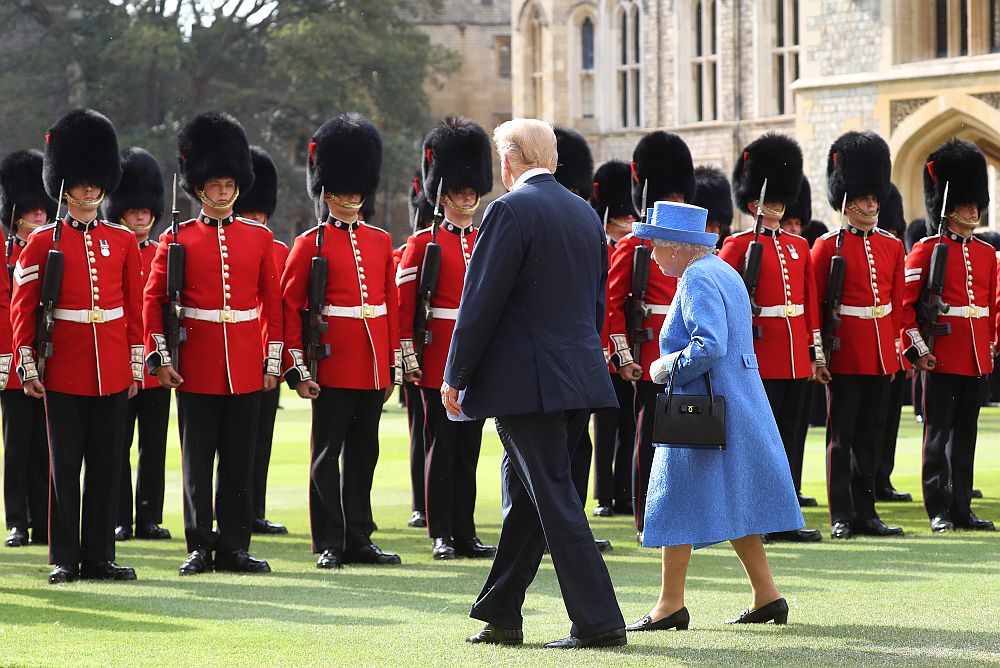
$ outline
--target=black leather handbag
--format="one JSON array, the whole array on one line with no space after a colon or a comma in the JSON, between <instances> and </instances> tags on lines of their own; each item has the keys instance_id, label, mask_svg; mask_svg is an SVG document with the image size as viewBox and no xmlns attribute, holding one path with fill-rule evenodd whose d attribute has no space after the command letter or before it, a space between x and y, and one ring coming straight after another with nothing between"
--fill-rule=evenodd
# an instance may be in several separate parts
<instances>
[{"instance_id":1,"label":"black leather handbag","mask_svg":"<svg viewBox=\"0 0 1000 668\"><path fill-rule=\"evenodd\" d=\"M674 395L674 377L680 357L679 354L674 360L667 392L657 396L653 433L653 443L669 447L724 450L726 446L726 402L724 397L715 395L713 391L710 372L704 374L708 395Z\"/></svg>"}]
</instances>

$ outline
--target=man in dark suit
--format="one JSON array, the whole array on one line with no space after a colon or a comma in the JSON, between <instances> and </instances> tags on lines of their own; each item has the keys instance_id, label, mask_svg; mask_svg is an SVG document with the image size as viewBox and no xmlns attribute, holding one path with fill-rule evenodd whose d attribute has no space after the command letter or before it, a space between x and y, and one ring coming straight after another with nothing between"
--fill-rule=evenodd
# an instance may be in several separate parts
<instances>
[{"instance_id":1,"label":"man in dark suit","mask_svg":"<svg viewBox=\"0 0 1000 668\"><path fill-rule=\"evenodd\" d=\"M578 442L568 431L586 427L587 412L617 404L602 350L600 331L603 323L607 257L601 222L586 202L559 185L552 175L557 163L555 135L550 125L533 119L517 119L498 126L493 135L501 158L503 183L510 192L491 204L485 213L477 246L469 265L441 391L448 413L457 419L494 418L505 452L502 462L504 520L494 565L469 616L488 623L469 643L522 644L522 606L547 542L572 627L570 637L548 643L545 647L563 648L620 646L626 644L624 623L606 566L596 546L571 476L571 451Z\"/></svg>"}]
</instances>

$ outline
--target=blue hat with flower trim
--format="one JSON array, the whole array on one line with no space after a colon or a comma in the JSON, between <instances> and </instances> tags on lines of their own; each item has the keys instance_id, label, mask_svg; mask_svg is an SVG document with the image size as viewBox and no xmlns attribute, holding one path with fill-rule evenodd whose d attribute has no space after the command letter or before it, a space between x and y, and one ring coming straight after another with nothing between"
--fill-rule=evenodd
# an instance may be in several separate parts
<instances>
[{"instance_id":1,"label":"blue hat with flower trim","mask_svg":"<svg viewBox=\"0 0 1000 668\"><path fill-rule=\"evenodd\" d=\"M704 208L685 203L661 201L655 203L647 218L647 223L633 223L633 235L643 239L672 241L714 247L718 239L718 234L705 232L708 212Z\"/></svg>"}]
</instances>

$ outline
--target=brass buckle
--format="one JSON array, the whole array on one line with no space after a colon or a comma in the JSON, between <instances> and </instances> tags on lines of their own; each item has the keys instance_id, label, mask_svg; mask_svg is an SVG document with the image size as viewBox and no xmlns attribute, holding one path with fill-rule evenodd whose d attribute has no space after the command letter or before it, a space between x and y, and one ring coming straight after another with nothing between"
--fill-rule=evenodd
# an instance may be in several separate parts
<instances>
[{"instance_id":1,"label":"brass buckle","mask_svg":"<svg viewBox=\"0 0 1000 668\"><path fill-rule=\"evenodd\" d=\"M785 317L789 318L797 316L795 305L790 304L786 304L784 308Z\"/></svg>"},{"instance_id":2,"label":"brass buckle","mask_svg":"<svg viewBox=\"0 0 1000 668\"><path fill-rule=\"evenodd\" d=\"M235 323L235 312L228 306L220 310L220 321L223 323Z\"/></svg>"},{"instance_id":3,"label":"brass buckle","mask_svg":"<svg viewBox=\"0 0 1000 668\"><path fill-rule=\"evenodd\" d=\"M885 306L880 305L878 306L872 306L872 319L880 319L885 317Z\"/></svg>"},{"instance_id":4,"label":"brass buckle","mask_svg":"<svg viewBox=\"0 0 1000 668\"><path fill-rule=\"evenodd\" d=\"M970 319L979 318L979 307L975 306L968 306L966 317Z\"/></svg>"},{"instance_id":5,"label":"brass buckle","mask_svg":"<svg viewBox=\"0 0 1000 668\"><path fill-rule=\"evenodd\" d=\"M105 314L104 310L98 307L96 307L88 311L88 323L101 323L105 322Z\"/></svg>"},{"instance_id":6,"label":"brass buckle","mask_svg":"<svg viewBox=\"0 0 1000 668\"><path fill-rule=\"evenodd\" d=\"M375 318L375 307L371 305L367 304L363 304L361 308L361 318L366 319Z\"/></svg>"}]
</instances>

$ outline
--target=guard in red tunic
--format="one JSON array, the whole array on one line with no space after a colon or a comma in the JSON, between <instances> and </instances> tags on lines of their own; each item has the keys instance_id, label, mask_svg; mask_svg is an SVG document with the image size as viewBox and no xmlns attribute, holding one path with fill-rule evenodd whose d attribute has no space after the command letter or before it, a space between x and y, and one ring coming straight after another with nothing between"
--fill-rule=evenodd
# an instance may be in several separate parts
<instances>
[{"instance_id":1,"label":"guard in red tunic","mask_svg":"<svg viewBox=\"0 0 1000 668\"><path fill-rule=\"evenodd\" d=\"M443 373L465 279L466 270L476 239L474 217L481 198L492 189L492 153L489 137L479 125L465 118L448 117L441 121L424 139L422 160L424 194L432 202L441 186L444 218L436 230L426 229L409 238L397 274L400 304L400 322L402 361L406 380L420 386L430 446L426 453L426 517L434 559L453 559L459 556L474 558L491 558L497 549L483 544L476 535L474 516L476 495L476 474L482 438L483 420L457 422L449 420L440 398ZM427 248L432 243L439 247L438 278L428 304L419 293ZM414 327L419 308L431 310L424 341L417 338L423 333Z\"/></svg>"},{"instance_id":2,"label":"guard in red tunic","mask_svg":"<svg viewBox=\"0 0 1000 668\"><path fill-rule=\"evenodd\" d=\"M138 422L138 456L135 493L135 537L143 539L170 539L170 532L161 526L164 498L165 459L171 397L169 388L161 387L155 377L145 374L138 394L129 400L127 425L122 446L122 470L119 488L115 538L120 541L132 538L133 496L130 461L130 451L136 426ZM106 199L108 218L133 231L139 246L143 279L147 281L158 244L149 238L152 229L162 216L165 206L163 175L155 158L143 148L132 147L122 153L122 178L118 188Z\"/></svg>"},{"instance_id":3,"label":"guard in red tunic","mask_svg":"<svg viewBox=\"0 0 1000 668\"><path fill-rule=\"evenodd\" d=\"M766 134L745 147L736 163L733 176L736 203L742 212L756 218L761 188L766 178L767 187L760 226L729 237L722 246L719 256L741 273L745 272L752 244L760 243L763 250L757 282L751 299L754 309L754 345L765 390L781 437L796 489L801 490L804 442L799 436L806 413L809 381L815 378L824 384L830 380L822 350L817 297L808 242L800 236L783 231L780 226L787 204L795 202L803 180L801 150L795 140L779 134ZM819 530L800 529L768 535L768 539L807 542L821 541Z\"/></svg>"},{"instance_id":4,"label":"guard in red tunic","mask_svg":"<svg viewBox=\"0 0 1000 668\"><path fill-rule=\"evenodd\" d=\"M379 450L378 429L383 405L396 383L399 327L392 242L388 232L357 220L366 193L376 192L382 160L382 140L372 123L358 114L349 112L325 122L311 138L308 167L309 196L324 199L330 214L324 222L296 238L282 278L286 344L286 379L302 398L313 399L310 486L310 516L313 552L320 554L317 568L337 568L349 563L400 564L399 556L381 550L372 543L371 488ZM319 361L317 377L313 378L303 347L303 314L309 303L311 260L318 256L327 258L329 266L321 317L329 327L320 340L330 354ZM343 474L339 467L343 455Z\"/></svg>"},{"instance_id":5,"label":"guard in red tunic","mask_svg":"<svg viewBox=\"0 0 1000 668\"><path fill-rule=\"evenodd\" d=\"M993 367L994 343L996 339L997 277L996 252L992 246L972 235L990 204L986 160L978 146L966 140L951 139L928 156L923 171L925 202L929 222L947 218L938 235L926 237L915 245L906 260L906 293L901 341L906 355L924 374L924 438L922 475L924 503L933 532L942 533L957 529L993 531L994 522L978 518L971 509L972 476L980 405L980 388ZM927 301L932 259L938 244L947 253L940 309Z\"/></svg>"},{"instance_id":6,"label":"guard in red tunic","mask_svg":"<svg viewBox=\"0 0 1000 668\"><path fill-rule=\"evenodd\" d=\"M251 473L252 533L278 535L288 534L284 525L269 521L265 515L267 478L272 446L275 421L280 397L280 387L263 391L258 421L256 443ZM269 154L262 147L250 146L254 175L253 185L247 192L242 192L233 207L233 212L238 216L266 226L273 215L277 205L277 170ZM274 262L279 279L283 270L290 250L284 242L274 238L273 243Z\"/></svg>"},{"instance_id":7,"label":"guard in red tunic","mask_svg":"<svg viewBox=\"0 0 1000 668\"><path fill-rule=\"evenodd\" d=\"M57 199L61 191L69 209L65 218L33 231L14 268L15 287L11 307L18 369L26 395L45 399L51 468L49 527L49 562L55 565L48 582L58 584L76 579L135 580L134 569L116 565L114 536L115 498L118 490L128 398L135 395L142 377L141 262L135 237L127 228L99 219L97 211L106 193L115 191L122 173L115 129L107 118L93 110L78 109L63 116L48 131L42 178L47 192ZM51 356L46 357L46 348L35 345L44 331L38 324L41 295L49 270L57 270L47 259L51 251L61 252L64 263L60 290L52 311ZM81 465L84 469L84 491L81 505L80 487Z\"/></svg>"},{"instance_id":8,"label":"guard in red tunic","mask_svg":"<svg viewBox=\"0 0 1000 668\"><path fill-rule=\"evenodd\" d=\"M48 500L49 486L48 445L43 401L24 394L13 360L13 338L10 315L10 281L15 265L31 231L45 224L56 215L56 203L45 191L42 180L43 154L36 150L22 150L10 154L0 162L0 222L7 238L6 253L8 269L3 280L8 282L6 289L0 284L0 305L7 313L0 313L0 406L2 410L4 449L4 503L8 535L5 540L6 547L19 547L27 544L29 527L33 544L48 543Z\"/></svg>"},{"instance_id":9,"label":"guard in red tunic","mask_svg":"<svg viewBox=\"0 0 1000 668\"><path fill-rule=\"evenodd\" d=\"M248 142L242 126L228 114L208 113L196 117L180 131L178 141L181 187L203 206L197 218L181 223L177 237L170 230L161 235L144 294L147 366L163 386L176 388L184 483L184 520L188 557L178 570L181 575L194 575L212 570L251 573L270 573L268 562L249 556L252 517L249 487L262 390L275 389L280 373L282 342L282 314L271 232L262 224L233 215L234 201L253 186L254 174ZM185 248L186 266L181 293L183 321L188 339L179 346L177 361L166 345L164 318L169 243L176 242ZM219 457L217 486L213 486L215 457Z\"/></svg>"},{"instance_id":10,"label":"guard in red tunic","mask_svg":"<svg viewBox=\"0 0 1000 668\"><path fill-rule=\"evenodd\" d=\"M596 410L593 414L594 436L594 497L599 501L593 512L595 517L607 517L632 514L631 474L636 428L635 388L632 382L624 380L610 361L610 311L606 309L602 337L612 383L615 389L619 407ZM638 220L631 197L631 171L628 163L612 159L599 167L594 175L592 204L605 224L609 266L614 251L619 241L631 232L632 224Z\"/></svg>"},{"instance_id":11,"label":"guard in red tunic","mask_svg":"<svg viewBox=\"0 0 1000 668\"><path fill-rule=\"evenodd\" d=\"M633 459L632 491L636 525L640 545L644 519L646 489L654 452L652 437L656 397L665 387L650 380L649 367L660 356L658 335L676 290L677 279L666 276L652 263L642 305L634 293L633 268L637 248L644 246L651 251L652 243L629 234L618 242L609 269L607 309L610 315L611 360L624 380L635 383L638 411L637 435ZM695 194L694 168L689 148L677 134L658 131L644 136L634 149L631 168L633 205L640 211L644 203L650 209L656 201L690 202ZM643 313L630 330L626 310L636 313L643 307ZM642 340L633 340L637 334L642 335ZM638 359L632 352L638 349Z\"/></svg>"},{"instance_id":12,"label":"guard in red tunic","mask_svg":"<svg viewBox=\"0 0 1000 668\"><path fill-rule=\"evenodd\" d=\"M821 237L812 248L812 261L819 302L827 305L832 258L842 255L845 263L839 327L833 330L824 306L824 333L831 332L840 342L828 351L828 367L832 377L828 387L827 469L830 515L833 539L849 539L855 534L878 536L902 535L902 528L888 526L880 520L875 508L874 468L886 424L891 377L899 368L896 343L903 307L904 246L898 239L876 227L880 205L889 192L890 154L887 144L872 132L848 132L836 140L830 148L827 165L828 201L839 212L846 196L845 216L848 224Z\"/></svg>"}]
</instances>

